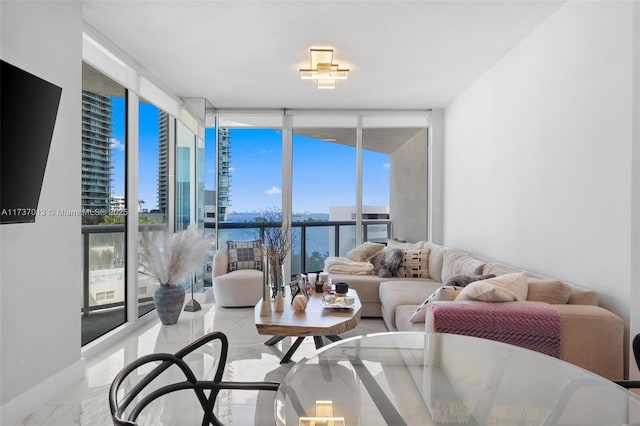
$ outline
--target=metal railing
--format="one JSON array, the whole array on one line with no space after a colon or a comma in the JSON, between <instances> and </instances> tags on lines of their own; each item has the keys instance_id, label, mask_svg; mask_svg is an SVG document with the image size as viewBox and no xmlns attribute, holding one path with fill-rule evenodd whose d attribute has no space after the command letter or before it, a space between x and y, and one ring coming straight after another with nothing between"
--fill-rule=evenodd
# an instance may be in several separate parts
<instances>
[{"instance_id":1,"label":"metal railing","mask_svg":"<svg viewBox=\"0 0 640 426\"><path fill-rule=\"evenodd\" d=\"M333 242L333 247L328 247L330 255L334 255L338 256L340 252L340 229L344 227L355 227L357 221L293 221L292 226L294 237L294 249L297 244L300 248L300 265L292 265L292 270L307 271L306 261L308 257L307 248L307 232L308 228L321 227L327 227L333 230L330 238ZM220 222L218 225L218 230L251 229L257 230L256 238L264 241L264 231L266 227L280 226L280 224L267 224L259 222ZM363 241L369 241L369 226L386 226L386 236L378 242L385 242L392 234L392 223L388 220L367 220L362 222ZM205 223L205 229L215 229L215 223ZM299 232L299 241L295 241L298 234Z\"/></svg>"},{"instance_id":2,"label":"metal railing","mask_svg":"<svg viewBox=\"0 0 640 426\"><path fill-rule=\"evenodd\" d=\"M122 234L123 247L119 248L113 247L114 252L121 251L120 256L109 265L98 265L103 268L107 266L114 268L122 268L126 277L126 266L124 260L126 256L126 247L124 235L125 229L125 224L115 224L111 225L82 225L83 250L82 293L82 314L87 317L92 311L123 306L126 301L119 301L91 306L89 289L91 265L96 263L91 261L91 236L98 234ZM293 271L307 271L307 261L309 253L307 253L307 231L312 228L323 227L329 228L330 232L329 240L334 247L326 247L331 255L340 255L340 229L348 227L355 227L356 221L300 221L292 223L294 238L294 247L297 252L299 246L300 264L291 266ZM256 237L264 241L264 232L266 227L281 226L277 224L269 224L257 222L224 222L218 224L218 231L226 230L243 229L256 231ZM385 226L387 238L392 234L392 223L387 220L368 220L362 222L363 230L363 241L369 241L369 226ZM139 224L139 231L161 231L166 229L166 224ZM215 233L216 228L214 223L204 223L206 229ZM382 237L380 242L385 242L386 238Z\"/></svg>"}]
</instances>

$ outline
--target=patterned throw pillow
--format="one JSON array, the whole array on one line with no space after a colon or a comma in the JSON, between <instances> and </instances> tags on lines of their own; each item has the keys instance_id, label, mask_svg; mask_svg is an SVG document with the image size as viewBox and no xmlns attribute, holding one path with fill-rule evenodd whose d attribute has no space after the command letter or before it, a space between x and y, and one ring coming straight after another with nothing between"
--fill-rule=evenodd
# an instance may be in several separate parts
<instances>
[{"instance_id":1,"label":"patterned throw pillow","mask_svg":"<svg viewBox=\"0 0 640 426\"><path fill-rule=\"evenodd\" d=\"M452 301L456 299L462 288L453 286L442 286L431 295L420 305L418 307L412 316L409 320L412 323L424 323L426 319L426 311L430 303L436 301Z\"/></svg>"},{"instance_id":2,"label":"patterned throw pillow","mask_svg":"<svg viewBox=\"0 0 640 426\"><path fill-rule=\"evenodd\" d=\"M252 241L243 241L241 242L227 241L228 261L228 272L244 269L252 269L263 270L262 243L259 239Z\"/></svg>"},{"instance_id":3,"label":"patterned throw pillow","mask_svg":"<svg viewBox=\"0 0 640 426\"><path fill-rule=\"evenodd\" d=\"M403 254L403 259L397 273L397 277L418 278L429 278L428 262L429 252L430 252L428 248L424 249L404 249Z\"/></svg>"}]
</instances>

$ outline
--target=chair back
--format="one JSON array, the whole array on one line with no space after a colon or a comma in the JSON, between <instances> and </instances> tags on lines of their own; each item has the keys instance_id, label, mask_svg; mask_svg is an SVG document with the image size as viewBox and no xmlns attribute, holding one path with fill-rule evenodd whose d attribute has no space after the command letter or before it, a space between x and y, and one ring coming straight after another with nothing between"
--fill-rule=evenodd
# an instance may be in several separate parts
<instances>
[{"instance_id":1,"label":"chair back","mask_svg":"<svg viewBox=\"0 0 640 426\"><path fill-rule=\"evenodd\" d=\"M226 364L228 349L228 339L222 332L212 332L191 343L173 354L167 353L155 353L140 357L121 370L112 382L109 393L109 404L114 425L136 426L137 418L150 403L163 396L177 391L186 390L192 391L203 411L202 425L223 425L212 412L217 395L223 389L254 390L262 390L277 391L280 383L272 382L223 382L222 378ZM183 358L211 341L220 341L217 367L212 380L199 380ZM174 377L167 374L162 375L172 367L177 367L177 371L182 375L184 380L174 380L167 383L166 376ZM135 373L139 378L136 384L131 384L128 379ZM141 369L148 370L150 365L155 365L149 372L143 374Z\"/></svg>"}]
</instances>

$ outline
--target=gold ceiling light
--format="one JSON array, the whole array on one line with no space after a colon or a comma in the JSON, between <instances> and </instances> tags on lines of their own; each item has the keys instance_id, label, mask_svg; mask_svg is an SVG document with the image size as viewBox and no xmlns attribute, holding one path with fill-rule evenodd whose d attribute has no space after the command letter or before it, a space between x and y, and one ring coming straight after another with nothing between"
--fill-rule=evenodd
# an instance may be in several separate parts
<instances>
[{"instance_id":1,"label":"gold ceiling light","mask_svg":"<svg viewBox=\"0 0 640 426\"><path fill-rule=\"evenodd\" d=\"M349 69L341 69L338 64L333 64L333 49L326 49L310 48L310 67L306 68L300 69L300 77L304 80L317 80L317 89L335 89L335 80L342 80L347 79L349 73Z\"/></svg>"}]
</instances>

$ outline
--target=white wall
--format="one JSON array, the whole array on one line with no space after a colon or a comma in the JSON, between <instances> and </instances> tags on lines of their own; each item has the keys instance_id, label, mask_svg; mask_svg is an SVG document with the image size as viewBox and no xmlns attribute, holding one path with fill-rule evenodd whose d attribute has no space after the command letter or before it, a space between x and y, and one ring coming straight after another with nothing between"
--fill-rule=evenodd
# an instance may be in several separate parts
<instances>
[{"instance_id":1,"label":"white wall","mask_svg":"<svg viewBox=\"0 0 640 426\"><path fill-rule=\"evenodd\" d=\"M569 2L448 106L445 112L444 244L573 282L598 291L603 305L629 320L631 287L640 284L630 279L638 259L631 259L631 226L640 220L632 215L632 167L640 167L632 161L632 124L639 112L632 102L632 87L638 71L632 42L634 5L630 2Z\"/></svg>"},{"instance_id":2,"label":"white wall","mask_svg":"<svg viewBox=\"0 0 640 426\"><path fill-rule=\"evenodd\" d=\"M39 216L33 224L1 225L0 231L0 403L2 410L0 421L1 425L12 425L84 375L81 359L80 336L80 319L81 229L79 217ZM81 109L82 11L80 2L12 2L2 1L0 17L2 59L39 76L63 88L62 94L39 205L41 209L62 209L75 210L80 208L81 157Z\"/></svg>"}]
</instances>

